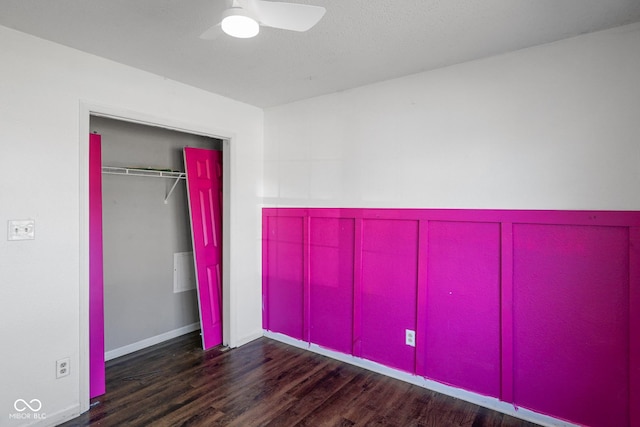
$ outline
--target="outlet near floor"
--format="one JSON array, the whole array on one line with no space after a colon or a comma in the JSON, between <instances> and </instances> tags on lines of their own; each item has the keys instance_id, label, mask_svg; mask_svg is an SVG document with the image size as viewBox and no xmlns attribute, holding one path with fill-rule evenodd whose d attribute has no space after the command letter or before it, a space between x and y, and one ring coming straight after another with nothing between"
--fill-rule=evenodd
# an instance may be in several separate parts
<instances>
[{"instance_id":1,"label":"outlet near floor","mask_svg":"<svg viewBox=\"0 0 640 427\"><path fill-rule=\"evenodd\" d=\"M410 346L415 347L415 331L406 329L408 330L405 330L405 341L406 345Z\"/></svg>"},{"instance_id":2,"label":"outlet near floor","mask_svg":"<svg viewBox=\"0 0 640 427\"><path fill-rule=\"evenodd\" d=\"M57 360L56 363L56 378L61 378L69 375L70 371L70 358L62 358L64 359Z\"/></svg>"}]
</instances>

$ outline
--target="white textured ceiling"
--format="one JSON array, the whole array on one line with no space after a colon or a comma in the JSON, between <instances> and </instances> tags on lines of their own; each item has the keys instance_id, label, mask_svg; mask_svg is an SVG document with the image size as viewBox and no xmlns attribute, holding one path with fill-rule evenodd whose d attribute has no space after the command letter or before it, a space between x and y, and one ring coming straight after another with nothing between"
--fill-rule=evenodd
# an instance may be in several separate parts
<instances>
[{"instance_id":1,"label":"white textured ceiling","mask_svg":"<svg viewBox=\"0 0 640 427\"><path fill-rule=\"evenodd\" d=\"M536 45L612 27L640 21L640 0L296 0L289 2L322 5L328 10L322 20L310 31L302 33L266 28L254 39L236 39L223 35L212 41L201 40L198 35L218 21L227 0L0 0L0 25L15 29L260 107L268 107Z\"/></svg>"}]
</instances>

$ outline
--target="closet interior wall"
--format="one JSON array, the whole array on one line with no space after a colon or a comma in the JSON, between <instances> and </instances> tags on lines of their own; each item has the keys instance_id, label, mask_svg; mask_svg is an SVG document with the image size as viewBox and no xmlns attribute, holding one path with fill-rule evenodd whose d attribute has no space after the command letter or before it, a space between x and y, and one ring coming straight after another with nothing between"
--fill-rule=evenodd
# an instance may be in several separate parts
<instances>
[{"instance_id":1,"label":"closet interior wall","mask_svg":"<svg viewBox=\"0 0 640 427\"><path fill-rule=\"evenodd\" d=\"M196 326L199 322L196 289L174 293L174 253L192 252L192 245L185 182L179 182L165 204L165 198L176 180L146 177L103 174L103 224L105 335L105 353L109 353L166 334ZM101 117L91 117L91 131L102 135L102 166L165 169L184 171L183 150L185 146L222 150L222 141L216 139Z\"/></svg>"}]
</instances>

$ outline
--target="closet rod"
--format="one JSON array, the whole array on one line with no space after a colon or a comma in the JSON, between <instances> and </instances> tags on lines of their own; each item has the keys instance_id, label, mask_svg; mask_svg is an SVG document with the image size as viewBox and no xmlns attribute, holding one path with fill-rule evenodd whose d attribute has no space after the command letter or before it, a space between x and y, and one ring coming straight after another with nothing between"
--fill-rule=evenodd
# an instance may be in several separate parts
<instances>
[{"instance_id":1,"label":"closet rod","mask_svg":"<svg viewBox=\"0 0 640 427\"><path fill-rule=\"evenodd\" d=\"M109 166L102 166L102 174L123 175L134 176L151 177L175 179L174 183L164 200L164 203L167 204L169 198L175 189L180 180L186 179L186 173L177 171L161 170L138 168L115 167Z\"/></svg>"},{"instance_id":2,"label":"closet rod","mask_svg":"<svg viewBox=\"0 0 640 427\"><path fill-rule=\"evenodd\" d=\"M152 177L179 179L185 179L186 176L184 172L176 171L154 169L140 168L114 167L110 166L102 166L102 174L126 175Z\"/></svg>"}]
</instances>

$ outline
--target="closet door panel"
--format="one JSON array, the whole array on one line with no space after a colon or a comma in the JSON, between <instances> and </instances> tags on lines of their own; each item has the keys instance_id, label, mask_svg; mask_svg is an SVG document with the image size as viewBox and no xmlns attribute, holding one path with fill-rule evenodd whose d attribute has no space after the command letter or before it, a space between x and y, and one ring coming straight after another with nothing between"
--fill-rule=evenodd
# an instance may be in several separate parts
<instances>
[{"instance_id":1,"label":"closet door panel","mask_svg":"<svg viewBox=\"0 0 640 427\"><path fill-rule=\"evenodd\" d=\"M191 148L185 148L184 152L193 246L195 262L203 348L207 349L222 343L222 209L221 205L222 175L222 160L220 151Z\"/></svg>"},{"instance_id":2,"label":"closet door panel","mask_svg":"<svg viewBox=\"0 0 640 427\"><path fill-rule=\"evenodd\" d=\"M104 316L104 289L103 264L102 177L101 134L90 134L89 157L89 183L90 187L89 208L90 216L89 220L90 258L89 320L90 372L90 398L102 395L106 392L105 367Z\"/></svg>"}]
</instances>

